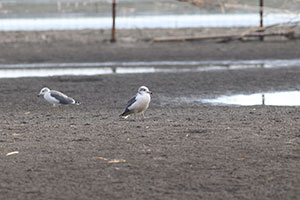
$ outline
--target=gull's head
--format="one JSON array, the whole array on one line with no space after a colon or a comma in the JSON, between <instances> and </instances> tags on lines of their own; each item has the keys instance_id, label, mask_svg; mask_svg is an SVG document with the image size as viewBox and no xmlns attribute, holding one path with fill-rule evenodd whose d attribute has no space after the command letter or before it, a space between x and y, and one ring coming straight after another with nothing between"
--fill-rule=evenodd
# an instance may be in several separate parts
<instances>
[{"instance_id":1,"label":"gull's head","mask_svg":"<svg viewBox=\"0 0 300 200\"><path fill-rule=\"evenodd\" d=\"M138 90L139 93L142 94L148 94L146 93L151 94L153 93L145 86L141 86Z\"/></svg>"},{"instance_id":2,"label":"gull's head","mask_svg":"<svg viewBox=\"0 0 300 200\"><path fill-rule=\"evenodd\" d=\"M50 89L46 87L44 87L44 89L43 87L38 95L38 96L45 95L48 91L49 93Z\"/></svg>"}]
</instances>

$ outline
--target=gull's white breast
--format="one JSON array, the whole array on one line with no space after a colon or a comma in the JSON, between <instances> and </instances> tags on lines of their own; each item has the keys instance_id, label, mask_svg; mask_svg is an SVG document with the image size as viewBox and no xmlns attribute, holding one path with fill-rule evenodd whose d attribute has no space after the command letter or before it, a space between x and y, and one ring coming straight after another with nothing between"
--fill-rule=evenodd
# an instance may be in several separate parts
<instances>
[{"instance_id":1,"label":"gull's white breast","mask_svg":"<svg viewBox=\"0 0 300 200\"><path fill-rule=\"evenodd\" d=\"M136 98L136 102L131 105L128 109L131 110L135 110L137 112L142 112L146 110L149 106L150 101L151 99L150 94L138 94Z\"/></svg>"},{"instance_id":2,"label":"gull's white breast","mask_svg":"<svg viewBox=\"0 0 300 200\"><path fill-rule=\"evenodd\" d=\"M59 101L55 98L51 96L50 92L48 92L44 95L44 99L48 101L49 103L54 104L59 104Z\"/></svg>"}]
</instances>

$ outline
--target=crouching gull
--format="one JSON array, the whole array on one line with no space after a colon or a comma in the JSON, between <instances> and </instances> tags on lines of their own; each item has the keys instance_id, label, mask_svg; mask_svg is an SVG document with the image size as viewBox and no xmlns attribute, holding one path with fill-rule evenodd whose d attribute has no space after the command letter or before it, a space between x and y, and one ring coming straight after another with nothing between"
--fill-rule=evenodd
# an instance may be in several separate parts
<instances>
[{"instance_id":1,"label":"crouching gull","mask_svg":"<svg viewBox=\"0 0 300 200\"><path fill-rule=\"evenodd\" d=\"M73 104L80 105L81 103L77 101L76 101L72 98L58 91L54 90L50 90L49 88L45 87L44 89L43 87L38 95L39 96L43 95L44 99L53 105L52 109L57 106L59 106L61 112L62 110L63 112L62 108L62 104Z\"/></svg>"},{"instance_id":2,"label":"crouching gull","mask_svg":"<svg viewBox=\"0 0 300 200\"><path fill-rule=\"evenodd\" d=\"M125 111L119 116L126 119L129 115L133 113L134 114L134 118L136 121L136 113L141 113L144 120L144 114L145 110L149 107L149 105L151 98L150 94L152 94L152 93L147 87L143 86L142 86L138 89L138 93L129 100L125 109Z\"/></svg>"}]
</instances>

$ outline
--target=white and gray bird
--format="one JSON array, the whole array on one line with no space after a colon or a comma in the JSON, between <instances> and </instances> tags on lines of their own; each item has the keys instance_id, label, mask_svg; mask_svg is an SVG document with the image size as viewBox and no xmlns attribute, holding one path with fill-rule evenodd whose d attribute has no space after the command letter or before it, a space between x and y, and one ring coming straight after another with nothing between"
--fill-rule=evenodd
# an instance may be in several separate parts
<instances>
[{"instance_id":1,"label":"white and gray bird","mask_svg":"<svg viewBox=\"0 0 300 200\"><path fill-rule=\"evenodd\" d=\"M54 90L50 90L49 88L45 87L44 89L43 87L38 95L39 96L41 96L42 95L46 101L53 105L52 109L55 107L59 106L61 112L62 110L63 112L62 108L62 104L73 104L80 105L80 102L76 101L72 98L58 91Z\"/></svg>"},{"instance_id":2,"label":"white and gray bird","mask_svg":"<svg viewBox=\"0 0 300 200\"><path fill-rule=\"evenodd\" d=\"M141 113L144 120L144 114L145 110L149 107L149 104L151 100L151 96L152 92L145 86L141 86L138 90L138 93L129 100L125 109L125 111L119 116L126 119L130 114L134 114L134 118L136 121L136 115L137 113Z\"/></svg>"}]
</instances>

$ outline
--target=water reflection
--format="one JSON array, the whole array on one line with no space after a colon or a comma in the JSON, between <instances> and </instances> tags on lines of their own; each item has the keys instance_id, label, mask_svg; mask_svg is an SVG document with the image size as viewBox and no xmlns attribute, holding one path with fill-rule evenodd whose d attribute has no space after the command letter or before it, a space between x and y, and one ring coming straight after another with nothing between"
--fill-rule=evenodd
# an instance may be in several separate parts
<instances>
[{"instance_id":1,"label":"water reflection","mask_svg":"<svg viewBox=\"0 0 300 200\"><path fill-rule=\"evenodd\" d=\"M138 73L151 73L174 72L198 72L205 71L228 70L255 69L265 68L266 69L272 68L293 67L300 66L300 59L294 59L292 60L245 60L233 61L229 60L221 61L156 61L134 62L107 62L85 63L44 63L22 64L4 64L0 65L0 78L36 77L59 76L71 75L75 76L79 75L86 76L92 75L111 74Z\"/></svg>"},{"instance_id":2,"label":"water reflection","mask_svg":"<svg viewBox=\"0 0 300 200\"><path fill-rule=\"evenodd\" d=\"M57 76L74 75L72 76L81 75L88 75L107 74L111 74L113 69L109 68L88 68L72 69L68 68L60 69L52 68L50 69L8 69L0 70L0 78L11 78L32 77L40 77Z\"/></svg>"},{"instance_id":3,"label":"water reflection","mask_svg":"<svg viewBox=\"0 0 300 200\"><path fill-rule=\"evenodd\" d=\"M241 14L227 14L210 14L174 15L128 16L118 16L116 23L119 29L151 28L181 28L204 27L242 27L257 26L259 21L259 15L255 13ZM0 31L34 31L57 30L72 30L95 29L111 29L111 17L83 17L77 16L75 17L69 17L63 18L59 17L43 18L6 18L0 19ZM270 13L264 17L264 24L266 25L277 24L287 22L295 22L299 21L299 16L296 12L295 14Z\"/></svg>"},{"instance_id":4,"label":"water reflection","mask_svg":"<svg viewBox=\"0 0 300 200\"><path fill-rule=\"evenodd\" d=\"M226 104L231 105L249 106L256 105L264 105L285 106L300 106L300 92L298 91L282 91L278 92L258 93L247 95L241 94L237 95L227 96L222 96L215 99L202 99L201 102L206 103L208 103L218 105Z\"/></svg>"}]
</instances>

